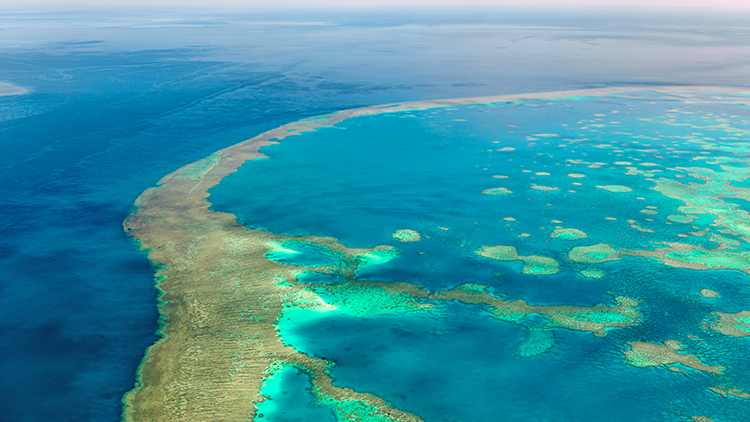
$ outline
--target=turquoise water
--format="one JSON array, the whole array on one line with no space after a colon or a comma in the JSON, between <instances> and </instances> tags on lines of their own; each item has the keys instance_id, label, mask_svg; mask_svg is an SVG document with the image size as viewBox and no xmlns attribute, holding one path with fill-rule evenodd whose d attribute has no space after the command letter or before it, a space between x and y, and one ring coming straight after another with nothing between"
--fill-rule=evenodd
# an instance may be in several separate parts
<instances>
[{"instance_id":1,"label":"turquoise water","mask_svg":"<svg viewBox=\"0 0 750 422\"><path fill-rule=\"evenodd\" d=\"M589 306L612 302L612 294L641 300L642 324L628 329L611 329L605 338L559 328L540 335L536 346L524 342L540 321L529 317L516 324L499 321L478 307L440 303L438 312L360 319L336 312L284 318L280 324L282 338L304 352L336 362L331 372L338 385L374 394L429 421L535 421L558 420L595 421L679 421L703 413L724 422L746 420L748 403L740 399L725 399L706 388L729 383L746 392L750 387L750 367L744 358L750 351L748 339L712 335L701 329L701 320L712 311L736 312L747 307L748 275L735 271L700 271L672 268L640 257L599 264L581 264L566 259L570 248L605 242L621 248L653 249L660 242L686 242L712 249L719 246L704 236L676 236L707 227L711 220L705 216L689 224L668 221L682 203L651 190L658 177L690 182L678 167L720 168L701 159L703 137L727 138L729 132L715 125L723 118L734 128L747 129L749 112L744 106L697 104L652 99L582 98L491 104L400 112L355 118L262 148L269 160L250 161L209 191L213 209L236 214L244 225L283 234L334 236L349 247L395 246L399 257L370 268L358 278L383 281L407 281L435 291L467 283L484 284L500 297L525 300L532 304ZM690 345L686 352L700 355L706 364L726 366L725 377L687 369L686 376L660 368L638 368L627 365L622 352L630 341L659 342L674 338ZM521 261L494 261L474 254L483 245L515 246L519 254L552 257L560 263L560 273L544 276L524 275ZM548 238L555 226L582 230L589 237L573 241ZM402 243L391 236L400 228L419 231L422 241ZM583 268L605 270L604 279L590 279L577 273ZM722 292L719 299L702 299L697 292L704 287ZM506 195L484 195L481 191L501 187L512 192ZM610 192L596 186L627 186L630 191ZM626 175L629 165L654 174ZM711 156L730 156L724 150L713 148ZM703 128L666 124L670 119ZM633 229L629 221L654 233Z\"/></svg>"}]
</instances>

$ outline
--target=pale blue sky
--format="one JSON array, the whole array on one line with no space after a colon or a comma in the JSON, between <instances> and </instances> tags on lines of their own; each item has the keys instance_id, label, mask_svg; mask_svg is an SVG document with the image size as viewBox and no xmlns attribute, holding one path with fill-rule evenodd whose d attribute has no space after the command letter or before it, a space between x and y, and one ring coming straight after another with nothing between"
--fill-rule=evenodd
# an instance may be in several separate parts
<instances>
[{"instance_id":1,"label":"pale blue sky","mask_svg":"<svg viewBox=\"0 0 750 422\"><path fill-rule=\"evenodd\" d=\"M383 8L402 7L463 7L472 6L476 7L531 6L591 6L672 7L737 8L750 9L750 1L746 0L23 0L0 0L0 7L13 9L37 6L49 6L59 8L70 6L93 6L97 7L116 6L205 6L209 7L222 6L237 6L246 8L263 7L283 8L287 7L304 8L328 7L345 8L360 7L379 7Z\"/></svg>"}]
</instances>

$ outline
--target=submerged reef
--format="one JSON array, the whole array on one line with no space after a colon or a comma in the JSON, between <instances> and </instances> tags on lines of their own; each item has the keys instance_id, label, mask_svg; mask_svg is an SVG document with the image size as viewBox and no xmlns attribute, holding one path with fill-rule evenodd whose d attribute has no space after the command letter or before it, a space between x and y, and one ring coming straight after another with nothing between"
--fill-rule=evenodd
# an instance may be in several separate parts
<instances>
[{"instance_id":1,"label":"submerged reef","mask_svg":"<svg viewBox=\"0 0 750 422\"><path fill-rule=\"evenodd\" d=\"M397 231L391 236L403 242L416 242L421 240L421 236L417 231L409 229L402 229Z\"/></svg>"},{"instance_id":2,"label":"submerged reef","mask_svg":"<svg viewBox=\"0 0 750 422\"><path fill-rule=\"evenodd\" d=\"M735 313L712 312L704 323L704 326L727 336L738 337L746 337L750 336L750 311L742 311Z\"/></svg>"},{"instance_id":3,"label":"submerged reef","mask_svg":"<svg viewBox=\"0 0 750 422\"><path fill-rule=\"evenodd\" d=\"M716 387L708 387L709 390L721 395L725 397L734 397L744 399L750 399L750 394L739 389L726 386L718 386Z\"/></svg>"},{"instance_id":4,"label":"submerged reef","mask_svg":"<svg viewBox=\"0 0 750 422\"><path fill-rule=\"evenodd\" d=\"M534 184L533 184L529 187L534 190L545 191L557 191L560 189L557 187L553 187L545 186Z\"/></svg>"},{"instance_id":5,"label":"submerged reef","mask_svg":"<svg viewBox=\"0 0 750 422\"><path fill-rule=\"evenodd\" d=\"M685 204L677 209L686 215L684 221L680 216L672 221L686 222L687 218L694 218L706 215L713 218L713 225L718 226L729 232L738 236L746 243L750 243L750 227L747 223L750 219L750 214L739 206L723 198L747 200L750 196L750 188L737 187L733 184L750 179L750 168L720 165L721 171L699 167L693 167L677 168L690 176L704 183L690 182L686 184L662 177L654 180L655 185L652 189L667 197L678 200Z\"/></svg>"},{"instance_id":6,"label":"submerged reef","mask_svg":"<svg viewBox=\"0 0 750 422\"><path fill-rule=\"evenodd\" d=\"M619 185L605 185L603 186L595 186L598 188L614 193L621 193L632 192L632 189L628 187Z\"/></svg>"},{"instance_id":7,"label":"submerged reef","mask_svg":"<svg viewBox=\"0 0 750 422\"><path fill-rule=\"evenodd\" d=\"M556 343L553 331L547 328L531 327L527 329L527 332L525 338L519 345L516 352L519 357L534 357L548 352Z\"/></svg>"},{"instance_id":8,"label":"submerged reef","mask_svg":"<svg viewBox=\"0 0 750 422\"><path fill-rule=\"evenodd\" d=\"M576 240L583 239L588 237L586 233L582 231L577 229L573 229L557 228L550 233L549 237L555 239L571 240L570 241Z\"/></svg>"},{"instance_id":9,"label":"submerged reef","mask_svg":"<svg viewBox=\"0 0 750 422\"><path fill-rule=\"evenodd\" d=\"M666 218L671 221L676 222L687 224L691 223L697 219L695 216L689 215L670 215Z\"/></svg>"},{"instance_id":10,"label":"submerged reef","mask_svg":"<svg viewBox=\"0 0 750 422\"><path fill-rule=\"evenodd\" d=\"M628 250L617 249L605 243L599 243L591 246L581 246L575 247L569 251L568 258L573 261L593 264L611 261L621 260L623 256L628 256Z\"/></svg>"},{"instance_id":11,"label":"submerged reef","mask_svg":"<svg viewBox=\"0 0 750 422\"><path fill-rule=\"evenodd\" d=\"M603 270L599 269L584 269L580 271L580 274L588 278L599 279L603 278L606 274L607 273Z\"/></svg>"},{"instance_id":12,"label":"submerged reef","mask_svg":"<svg viewBox=\"0 0 750 422\"><path fill-rule=\"evenodd\" d=\"M483 194L497 196L502 196L511 194L513 192L506 188L500 187L496 187L498 188L492 188L486 189L481 192Z\"/></svg>"},{"instance_id":13,"label":"submerged reef","mask_svg":"<svg viewBox=\"0 0 750 422\"><path fill-rule=\"evenodd\" d=\"M568 257L571 261L583 263L595 264L621 260L625 257L640 257L659 262L672 267L699 270L722 269L738 270L750 274L750 252L732 252L720 248L713 250L707 250L699 246L676 242L664 242L665 247L648 250L617 248L605 243L601 243L588 246L578 246L571 249L568 253ZM653 232L651 229L646 232Z\"/></svg>"},{"instance_id":14,"label":"submerged reef","mask_svg":"<svg viewBox=\"0 0 750 422\"><path fill-rule=\"evenodd\" d=\"M667 365L678 364L701 371L710 372L717 374L723 374L725 367L717 366L708 366L702 363L695 355L679 353L677 353L685 347L675 340L667 340L662 344L646 342L641 341L637 342L628 343L631 349L623 351L628 364L638 367L658 366Z\"/></svg>"},{"instance_id":15,"label":"submerged reef","mask_svg":"<svg viewBox=\"0 0 750 422\"><path fill-rule=\"evenodd\" d=\"M498 245L499 246L483 246L481 251L475 251L478 255L495 260L508 261L512 261L519 260L524 262L523 273L534 275L543 275L556 274L559 270L559 263L552 258L535 255L523 256L518 254L515 247Z\"/></svg>"},{"instance_id":16,"label":"submerged reef","mask_svg":"<svg viewBox=\"0 0 750 422\"><path fill-rule=\"evenodd\" d=\"M643 315L635 308L641 303L634 299L620 296L615 297L615 305L600 304L589 307L585 307L565 305L531 305L522 300L507 301L488 292L486 286L471 284L464 284L449 290L436 292L428 297L435 300L455 300L462 303L488 305L487 311L495 317L504 321L517 322L531 314L536 314L546 316L548 320L544 327L549 328L558 327L581 331L589 331L598 336L605 336L608 329L632 327L638 324Z\"/></svg>"},{"instance_id":17,"label":"submerged reef","mask_svg":"<svg viewBox=\"0 0 750 422\"><path fill-rule=\"evenodd\" d=\"M674 267L699 270L720 269L738 270L750 275L750 252L737 252L729 251L721 247L713 250L707 250L699 246L676 242L665 242L666 247L658 248L651 250L629 251L628 255L646 257L661 262L666 265Z\"/></svg>"}]
</instances>

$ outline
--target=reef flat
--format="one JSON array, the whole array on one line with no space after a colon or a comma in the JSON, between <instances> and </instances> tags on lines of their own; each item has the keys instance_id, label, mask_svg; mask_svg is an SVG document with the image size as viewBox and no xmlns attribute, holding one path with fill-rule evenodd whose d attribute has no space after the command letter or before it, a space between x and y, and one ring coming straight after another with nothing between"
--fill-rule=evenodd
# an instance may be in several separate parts
<instances>
[{"instance_id":1,"label":"reef flat","mask_svg":"<svg viewBox=\"0 0 750 422\"><path fill-rule=\"evenodd\" d=\"M708 316L708 321L706 322L706 326L726 336L739 337L746 337L750 336L750 311L739 311L741 312L734 313L714 312Z\"/></svg>"},{"instance_id":2,"label":"reef flat","mask_svg":"<svg viewBox=\"0 0 750 422\"><path fill-rule=\"evenodd\" d=\"M719 374L723 373L724 368L720 366L707 366L694 355L677 353L684 348L678 341L672 340L666 340L663 344L644 342L637 342L629 343L631 349L623 352L629 364L634 366L641 367L680 364L696 370L709 372Z\"/></svg>"},{"instance_id":3,"label":"reef flat","mask_svg":"<svg viewBox=\"0 0 750 422\"><path fill-rule=\"evenodd\" d=\"M334 387L326 371L329 363L302 354L282 344L277 337L275 326L286 297L295 295L288 286L278 285L279 278L295 278L295 270L266 258L266 254L276 247L278 241L292 239L259 231L249 231L236 223L234 216L208 211L205 191L223 175L213 175L219 157L226 157L226 150L202 162L186 167L162 180L161 187L146 191L136 203L137 210L125 223L126 228L149 252L149 257L159 268L157 273L162 319L161 340L149 349L139 371L137 388L125 397L124 420L244 420L255 413L261 381L273 364L293 364L312 377L319 401L327 402L347 415L366 412L400 420L420 420L414 416L389 408L383 401L368 395ZM293 240L323 245L340 254L353 257L380 250L355 250L344 247L330 238L300 237ZM233 150L229 165L261 156L255 152L259 145L252 143Z\"/></svg>"},{"instance_id":4,"label":"reef flat","mask_svg":"<svg viewBox=\"0 0 750 422\"><path fill-rule=\"evenodd\" d=\"M549 237L553 239L575 240L584 239L588 237L585 232L577 229L556 228L550 233Z\"/></svg>"},{"instance_id":5,"label":"reef flat","mask_svg":"<svg viewBox=\"0 0 750 422\"><path fill-rule=\"evenodd\" d=\"M556 274L559 270L559 263L552 258L535 255L523 256L518 254L515 247L498 245L499 246L483 246L481 250L476 252L477 254L491 259L505 261L513 261L518 260L522 261L526 264L522 271L527 274L536 274L540 275L549 274Z\"/></svg>"},{"instance_id":6,"label":"reef flat","mask_svg":"<svg viewBox=\"0 0 750 422\"><path fill-rule=\"evenodd\" d=\"M412 112L474 104L516 103L525 107L532 101L584 97L648 99L653 91L676 101L697 101L696 93L729 92L719 88L653 87L577 91L407 103L349 110L287 124L177 170L140 196L124 226L156 267L161 339L148 349L138 372L135 388L124 397L123 420L257 420L263 382L282 367L293 367L309 377L315 400L328 408L338 421L420 421L423 413L406 403L348 386L333 376L335 361L299 350L279 335L282 316L292 309L363 319L418 314L440 316L449 303L480 309L495 322L525 329L526 335L514 354L529 361L552 354L560 342L550 330L572 331L602 341L611 330L627 330L642 324L650 316L641 309L643 288L617 285L604 292L615 301L567 296L568 302L520 298L525 291L509 294L497 290L489 276L481 284L452 278L447 288L419 283L400 273L400 280L378 280L378 268L387 268L413 249L415 257L429 256L432 239L444 239L450 225L398 225L415 229L383 230L385 237L399 242L398 246L370 243L371 247L355 248L337 237L287 234L242 225L235 214L212 209L208 192L248 161L266 157L260 148L361 117L398 113L408 119ZM518 212L515 217L506 216L505 201L516 196L534 205L530 209L554 213L553 202L587 189L620 198L645 192L684 203L666 222L695 223L677 212L699 219L707 216L717 231L708 231L703 223L684 236L708 241L697 244L668 240L638 242L611 237L624 229L647 229L658 235L667 225L657 227L655 198L632 209L644 220L627 219L622 229L588 228L588 215L576 214L581 219L570 223L584 230L527 226L514 245L487 242L454 241L481 265L513 265L513 261L523 261L522 276L541 283L580 272L590 285L607 279L609 272L591 265L613 266L637 260L645 265L698 271L721 270L750 274L750 261L735 242L747 242L750 234L742 224L740 207L724 198L745 199L746 188L734 185L746 178L740 167L713 167L713 173L690 167L674 167L669 173L701 180L712 190L708 194L695 182L682 183L662 176L655 156L639 162L612 157L616 171L603 161L578 158L557 161L563 170L533 171L525 168L502 180L559 175L554 188L524 181L505 188L471 188L485 207L495 206L494 224L523 224L529 213ZM657 344L633 338L625 359L636 367L680 364L714 376L725 376L724 368L706 365L695 356L679 353L676 343ZM703 325L734 338L745 332L747 315L715 312ZM582 138L533 133L523 140L527 149L537 142L557 142L569 149L585 144ZM596 181L583 185L602 169L646 181L623 185ZM552 246L545 252L525 244L533 228ZM590 148L622 155L625 147L595 141ZM511 160L524 146L493 148ZM713 99L719 104L750 104L750 98ZM580 122L586 132L603 130L603 122ZM637 145L637 154L658 154L645 145ZM568 167L582 167L586 174L569 172ZM314 259L299 259L315 249ZM706 148L730 148L717 142ZM593 243L572 247L569 241ZM734 158L745 150L729 150Z\"/></svg>"},{"instance_id":7,"label":"reef flat","mask_svg":"<svg viewBox=\"0 0 750 422\"><path fill-rule=\"evenodd\" d=\"M421 237L418 232L410 229L403 229L395 231L392 236L397 239L398 239L402 242L415 242L420 241Z\"/></svg>"},{"instance_id":8,"label":"reef flat","mask_svg":"<svg viewBox=\"0 0 750 422\"><path fill-rule=\"evenodd\" d=\"M640 303L632 298L616 297L614 305L599 304L591 307L567 306L538 306L530 305L523 300L509 301L496 297L486 291L485 286L473 285L462 285L448 291L440 291L430 296L434 299L445 300L455 300L463 303L489 305L488 312L499 319L510 321L518 321L531 314L546 315L549 319L547 327L561 327L574 330L589 331L598 336L605 336L610 328L625 328L635 326L643 315L636 308Z\"/></svg>"}]
</instances>

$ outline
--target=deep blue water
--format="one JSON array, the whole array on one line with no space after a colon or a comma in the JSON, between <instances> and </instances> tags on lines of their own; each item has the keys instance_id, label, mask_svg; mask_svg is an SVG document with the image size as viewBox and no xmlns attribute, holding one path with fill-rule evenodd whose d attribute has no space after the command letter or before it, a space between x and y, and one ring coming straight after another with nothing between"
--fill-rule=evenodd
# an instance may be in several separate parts
<instances>
[{"instance_id":1,"label":"deep blue water","mask_svg":"<svg viewBox=\"0 0 750 422\"><path fill-rule=\"evenodd\" d=\"M0 80L32 89L28 95L0 98L0 196L3 213L0 222L0 411L6 421L110 421L119 419L121 395L133 387L135 371L146 347L156 341L156 298L150 265L120 228L135 198L169 172L218 150L290 121L351 107L400 101L635 84L671 83L737 85L746 84L747 27L742 18L673 16L666 20L635 15L519 12L470 13L420 12L339 13L302 11L219 13L145 10L48 12L15 10L0 14ZM390 232L363 227L358 241L356 232L346 239L350 243L390 242ZM452 259L472 268L466 279L487 279L486 263L456 253ZM479 170L464 167L451 170L478 188ZM581 296L581 302L609 300L598 288ZM517 283L509 283L509 293L531 295ZM418 246L405 244L403 260L420 259L409 252ZM456 236L443 236L446 247L458 248ZM438 238L439 228L418 226L419 230ZM453 284L448 278L424 280L438 286ZM469 230L469 222L457 221L452 230ZM728 288L720 278L709 282ZM367 189L367 179L356 186ZM485 165L478 157L472 164Z\"/></svg>"},{"instance_id":2,"label":"deep blue water","mask_svg":"<svg viewBox=\"0 0 750 422\"><path fill-rule=\"evenodd\" d=\"M720 167L693 159L703 154L703 137L743 143L745 134L734 141L716 123L727 122L740 131L749 127L747 106L693 105L662 100L575 98L407 111L354 118L262 148L269 159L248 162L209 191L214 210L234 213L244 225L285 234L334 236L351 247L396 246L400 257L357 274L362 279L415 282L433 292L469 282L488 285L500 296L541 304L590 306L611 301L614 294L642 300L643 323L633 329L612 329L606 338L560 329L553 330L558 344L544 355L525 359L515 354L532 320L519 325L498 321L476 307L453 304L441 307L440 315L380 317L364 320L337 313L292 312L280 324L282 338L302 351L335 361L332 373L338 384L377 395L430 421L469 421L501 419L511 421L575 420L579 421L682 420L686 417L707 414L720 420L740 421L748 416L745 402L706 395L707 387L727 382L743 390L750 387L747 339L710 335L701 329L701 320L712 311L736 312L749 306L748 275L734 271L695 271L671 268L639 258L589 266L609 272L602 280L587 279L576 272L587 266L565 259L571 247L606 242L621 247L647 249L658 247L653 242L688 242L712 249L718 246L704 237L681 238L676 235L695 230L681 223L666 224L682 203L652 190L655 178L679 176L681 167ZM709 364L727 366L726 377L696 372L681 377L662 368L636 368L626 365L622 352L630 341L660 342L679 338ZM481 245L514 245L522 255L552 256L561 263L561 273L545 276L523 275L521 263L492 261L475 255ZM548 238L555 225L583 230L589 238L575 241ZM423 236L420 242L402 243L391 236L397 229L415 229ZM703 287L722 291L721 299L702 299L698 293ZM504 196L482 195L482 190L502 186L513 192ZM633 165L656 175L646 177L623 174ZM675 122L703 127L664 125L677 108L682 112ZM646 234L629 227L629 218L657 232ZM608 192L596 186L626 185L632 192ZM532 184L559 188L553 192L529 189ZM699 336L706 344L688 340L687 335ZM585 174L586 178L570 178L569 173ZM641 213L656 209L658 214Z\"/></svg>"}]
</instances>

